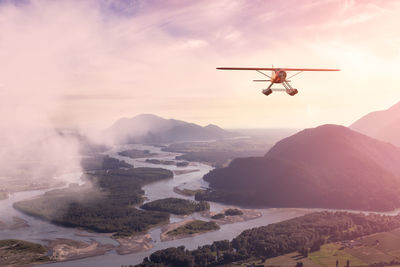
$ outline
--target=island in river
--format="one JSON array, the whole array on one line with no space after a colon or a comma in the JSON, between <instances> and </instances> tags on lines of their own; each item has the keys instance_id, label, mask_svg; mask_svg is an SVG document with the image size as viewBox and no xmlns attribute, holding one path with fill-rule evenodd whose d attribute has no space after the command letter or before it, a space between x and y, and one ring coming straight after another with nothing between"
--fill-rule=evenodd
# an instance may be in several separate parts
<instances>
[{"instance_id":1,"label":"island in river","mask_svg":"<svg viewBox=\"0 0 400 267\"><path fill-rule=\"evenodd\" d=\"M182 238L187 236L191 236L197 234L205 232L212 231L220 229L220 228L216 222L212 221L193 220L191 221L187 221L182 225L167 232L166 235L171 236L178 238Z\"/></svg>"},{"instance_id":2,"label":"island in river","mask_svg":"<svg viewBox=\"0 0 400 267\"><path fill-rule=\"evenodd\" d=\"M119 154L117 155L128 157L134 159L138 158L142 158L155 156L158 154L156 153L152 153L148 150L130 149L129 150L125 150L117 153Z\"/></svg>"},{"instance_id":3,"label":"island in river","mask_svg":"<svg viewBox=\"0 0 400 267\"><path fill-rule=\"evenodd\" d=\"M177 198L164 198L166 199L161 199L146 203L141 206L142 209L147 210L166 212L178 215L186 215L207 210L209 210L210 206L208 202L202 201L198 202L190 200Z\"/></svg>"},{"instance_id":4,"label":"island in river","mask_svg":"<svg viewBox=\"0 0 400 267\"><path fill-rule=\"evenodd\" d=\"M168 160L150 159L146 159L146 161L144 162L159 165L174 165L178 167L185 167L189 165L189 162L185 161L178 161Z\"/></svg>"},{"instance_id":5,"label":"island in river","mask_svg":"<svg viewBox=\"0 0 400 267\"><path fill-rule=\"evenodd\" d=\"M133 165L109 156L107 155L95 154L97 155L92 155L84 157L81 160L81 166L84 171L103 170L114 169L125 168L129 168L133 167Z\"/></svg>"},{"instance_id":6,"label":"island in river","mask_svg":"<svg viewBox=\"0 0 400 267\"><path fill-rule=\"evenodd\" d=\"M67 188L54 190L50 191L39 197L14 203L15 208L29 215L35 216L57 224L69 227L77 227L92 231L106 233L112 233L116 236L127 236L145 231L151 227L159 224L168 222L169 218L169 214L163 212L139 210L133 206L144 202L142 186L146 184L164 179L169 179L173 177L172 171L158 168L131 168L129 169L116 169L105 171L96 171L85 174L86 184L82 186L72 185Z\"/></svg>"}]
</instances>

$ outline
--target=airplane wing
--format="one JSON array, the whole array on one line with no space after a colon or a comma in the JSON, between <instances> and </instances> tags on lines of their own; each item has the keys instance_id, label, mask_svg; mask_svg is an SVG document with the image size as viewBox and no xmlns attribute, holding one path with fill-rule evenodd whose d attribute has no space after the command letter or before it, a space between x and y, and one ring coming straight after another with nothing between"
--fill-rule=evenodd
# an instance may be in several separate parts
<instances>
[{"instance_id":1,"label":"airplane wing","mask_svg":"<svg viewBox=\"0 0 400 267\"><path fill-rule=\"evenodd\" d=\"M319 69L303 68L282 68L282 70L289 71L340 71L340 69Z\"/></svg>"},{"instance_id":2,"label":"airplane wing","mask_svg":"<svg viewBox=\"0 0 400 267\"><path fill-rule=\"evenodd\" d=\"M260 71L265 70L263 71L272 70L276 70L293 71L340 71L340 69L320 69L302 68L255 68L251 67L247 68L227 67L219 67L216 69L221 70L253 70Z\"/></svg>"}]
</instances>

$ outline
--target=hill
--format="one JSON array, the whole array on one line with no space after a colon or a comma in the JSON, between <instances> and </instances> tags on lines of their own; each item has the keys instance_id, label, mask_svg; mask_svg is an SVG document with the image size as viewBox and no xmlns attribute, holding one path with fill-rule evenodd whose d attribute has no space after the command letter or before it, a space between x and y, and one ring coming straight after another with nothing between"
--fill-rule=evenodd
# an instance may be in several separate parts
<instances>
[{"instance_id":1,"label":"hill","mask_svg":"<svg viewBox=\"0 0 400 267\"><path fill-rule=\"evenodd\" d=\"M276 207L306 207L369 210L390 210L400 207L400 149L390 144L376 140L342 126L332 125L324 125L316 128L304 130L280 141L263 157L240 158L233 160L228 167L214 170L203 177L209 182L212 191L198 193L195 199L226 202L234 204L267 206Z\"/></svg>"},{"instance_id":2,"label":"hill","mask_svg":"<svg viewBox=\"0 0 400 267\"><path fill-rule=\"evenodd\" d=\"M400 146L400 102L386 110L372 112L366 115L352 124L350 127L352 129L370 136L383 141L389 142L397 146Z\"/></svg>"},{"instance_id":3,"label":"hill","mask_svg":"<svg viewBox=\"0 0 400 267\"><path fill-rule=\"evenodd\" d=\"M173 119L166 119L150 114L143 114L130 118L123 118L114 123L112 126L105 130L105 134L117 143L145 143L149 144L160 143L168 143L186 141L200 141L221 139L238 136L239 134L230 132L211 124L204 127L196 124Z\"/></svg>"}]
</instances>

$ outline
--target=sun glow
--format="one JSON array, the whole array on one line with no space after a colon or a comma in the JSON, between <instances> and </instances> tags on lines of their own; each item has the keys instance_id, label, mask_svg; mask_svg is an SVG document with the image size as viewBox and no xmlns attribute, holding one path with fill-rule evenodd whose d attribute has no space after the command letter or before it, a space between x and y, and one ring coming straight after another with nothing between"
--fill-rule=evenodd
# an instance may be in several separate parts
<instances>
[{"instance_id":1,"label":"sun glow","mask_svg":"<svg viewBox=\"0 0 400 267\"><path fill-rule=\"evenodd\" d=\"M2 62L1 73L10 73L10 67L20 70L18 75L5 75L19 85L29 77L39 87L56 89L50 91L57 101L50 102L53 108L50 118L58 127L71 126L104 128L120 117L129 117L145 112L191 121L206 125L211 122L226 127L307 127L329 122L348 124L370 110L385 108L400 99L400 92L396 86L399 75L398 65L400 61L398 17L396 13L400 8L396 1L386 1L378 6L372 3L332 1L302 5L300 13L286 7L294 3L268 2L224 2L226 6L221 17L221 4L213 2L144 6L132 13L105 10L95 2L83 1L77 6L66 1L61 5L52 4L46 0L38 0L18 6L7 3L0 5L0 53ZM266 98L261 92L269 84L253 83L251 79L263 79L258 73L221 73L214 69L218 66L270 66L273 64L278 67L341 68L341 73L304 73L293 78L293 86L300 91L293 99L284 94L275 93ZM308 106L317 109L311 120L308 115ZM0 80L4 90L9 90L5 78ZM35 66L25 64L28 58L35 62ZM45 75L41 70L50 70L51 75ZM60 29L65 29L60 36Z\"/></svg>"}]
</instances>

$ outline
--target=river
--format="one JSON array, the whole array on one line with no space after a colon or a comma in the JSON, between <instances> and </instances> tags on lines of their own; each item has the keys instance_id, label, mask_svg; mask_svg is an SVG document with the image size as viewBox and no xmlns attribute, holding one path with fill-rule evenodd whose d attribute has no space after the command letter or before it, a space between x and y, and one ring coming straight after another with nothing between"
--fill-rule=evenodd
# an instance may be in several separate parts
<instances>
[{"instance_id":1,"label":"river","mask_svg":"<svg viewBox=\"0 0 400 267\"><path fill-rule=\"evenodd\" d=\"M44 265L57 267L66 266L89 266L104 267L128 265L140 263L142 259L157 250L173 246L184 246L190 250L217 240L232 239L246 229L257 227L286 220L292 218L301 216L316 209L274 208L256 209L262 213L262 217L248 221L222 225L220 230L182 239L162 242L160 240L161 227L152 228L149 232L153 240L153 249L137 253L125 255L118 255L114 250L104 255L72 261L53 263ZM23 214L12 207L12 203L44 194L48 190L36 190L15 193L10 195L9 199L0 201L0 221L11 222L14 216L25 220L30 226L12 230L0 230L0 239L13 238L46 244L47 240L62 238L86 241L93 239L104 244L119 245L116 241L103 235L54 225L27 215ZM141 145L116 146L106 154L132 164L136 167L160 167L172 170L197 170L197 171L173 176L175 178L148 184L142 188L145 192L146 202L167 197L176 197L192 199L194 197L186 197L173 192L174 187L181 187L194 189L205 188L209 185L202 179L203 175L209 172L213 167L197 162L191 163L185 167L177 167L173 165L157 165L146 163L144 158L134 159L118 155L119 151L133 148L150 151L158 155L152 158L163 160L173 160L179 153L162 152L160 147ZM231 206L210 202L210 209L217 212ZM171 216L170 222L177 222L184 219L179 216ZM73 173L68 177L79 181L80 173ZM194 214L184 218L201 218L200 214Z\"/></svg>"}]
</instances>

